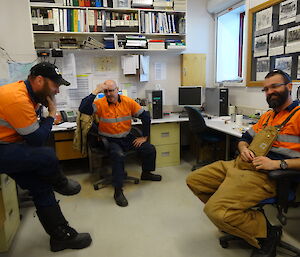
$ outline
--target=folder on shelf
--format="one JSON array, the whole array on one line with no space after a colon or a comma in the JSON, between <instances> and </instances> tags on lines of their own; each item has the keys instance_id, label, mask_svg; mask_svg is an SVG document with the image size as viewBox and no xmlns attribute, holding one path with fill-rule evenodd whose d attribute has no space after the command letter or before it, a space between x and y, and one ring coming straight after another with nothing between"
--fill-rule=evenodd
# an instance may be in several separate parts
<instances>
[{"instance_id":1,"label":"folder on shelf","mask_svg":"<svg viewBox=\"0 0 300 257\"><path fill-rule=\"evenodd\" d=\"M85 5L85 1L83 0L79 0L79 6L84 7Z\"/></svg>"},{"instance_id":2,"label":"folder on shelf","mask_svg":"<svg viewBox=\"0 0 300 257\"><path fill-rule=\"evenodd\" d=\"M90 7L91 5L91 1L89 0L84 0L84 3L85 7Z\"/></svg>"}]
</instances>

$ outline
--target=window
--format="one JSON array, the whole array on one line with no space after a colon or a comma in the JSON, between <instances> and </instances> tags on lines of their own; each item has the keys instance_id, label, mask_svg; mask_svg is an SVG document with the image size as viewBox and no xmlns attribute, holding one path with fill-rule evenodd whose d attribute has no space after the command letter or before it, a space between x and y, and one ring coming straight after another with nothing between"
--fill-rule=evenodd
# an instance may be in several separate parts
<instances>
[{"instance_id":1,"label":"window","mask_svg":"<svg viewBox=\"0 0 300 257\"><path fill-rule=\"evenodd\" d=\"M216 16L216 22L217 26L216 31L216 82L229 81L242 81L243 77L243 56L245 43L244 42L244 29L245 7L244 3L234 8L230 8Z\"/></svg>"}]
</instances>

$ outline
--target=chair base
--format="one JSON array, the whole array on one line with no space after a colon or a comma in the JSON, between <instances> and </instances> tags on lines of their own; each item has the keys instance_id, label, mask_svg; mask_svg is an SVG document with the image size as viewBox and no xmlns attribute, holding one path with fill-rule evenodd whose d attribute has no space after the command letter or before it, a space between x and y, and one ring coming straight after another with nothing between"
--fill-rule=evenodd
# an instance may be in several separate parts
<instances>
[{"instance_id":1,"label":"chair base","mask_svg":"<svg viewBox=\"0 0 300 257\"><path fill-rule=\"evenodd\" d=\"M103 188L107 186L112 184L113 177L111 176L113 175L110 175L106 176L97 181L93 184L94 190L98 190ZM133 182L135 184L139 184L139 180L140 181L138 178L130 176L126 176L124 179L124 182Z\"/></svg>"},{"instance_id":2,"label":"chair base","mask_svg":"<svg viewBox=\"0 0 300 257\"><path fill-rule=\"evenodd\" d=\"M232 241L247 242L242 239L238 237L233 235L228 234L219 238L219 242L222 248L228 248L229 246L229 242ZM295 257L300 256L300 249L297 248L288 243L285 242L281 240L277 246L283 249L285 249L297 255L295 255Z\"/></svg>"}]
</instances>

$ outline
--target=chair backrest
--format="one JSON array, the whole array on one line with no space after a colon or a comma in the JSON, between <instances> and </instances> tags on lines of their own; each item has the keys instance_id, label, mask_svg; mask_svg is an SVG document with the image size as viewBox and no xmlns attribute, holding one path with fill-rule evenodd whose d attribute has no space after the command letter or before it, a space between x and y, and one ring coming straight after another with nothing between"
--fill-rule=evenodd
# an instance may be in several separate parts
<instances>
[{"instance_id":1,"label":"chair backrest","mask_svg":"<svg viewBox=\"0 0 300 257\"><path fill-rule=\"evenodd\" d=\"M207 129L204 118L203 117L201 114L200 110L194 107L188 106L186 106L184 107L188 114L189 120L189 126L192 132L196 134L203 132Z\"/></svg>"}]
</instances>

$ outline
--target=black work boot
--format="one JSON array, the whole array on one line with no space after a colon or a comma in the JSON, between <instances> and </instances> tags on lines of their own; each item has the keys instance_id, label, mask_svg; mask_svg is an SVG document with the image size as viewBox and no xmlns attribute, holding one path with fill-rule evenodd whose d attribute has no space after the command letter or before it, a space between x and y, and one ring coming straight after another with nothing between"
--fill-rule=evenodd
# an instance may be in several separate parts
<instances>
[{"instance_id":1,"label":"black work boot","mask_svg":"<svg viewBox=\"0 0 300 257\"><path fill-rule=\"evenodd\" d=\"M128 206L128 202L125 196L124 196L122 188L119 188L115 187L114 197L115 201L118 206L124 207Z\"/></svg>"},{"instance_id":2,"label":"black work boot","mask_svg":"<svg viewBox=\"0 0 300 257\"><path fill-rule=\"evenodd\" d=\"M152 172L147 172L143 171L141 175L141 180L157 181L161 181L162 177L161 175L150 173Z\"/></svg>"},{"instance_id":3,"label":"black work boot","mask_svg":"<svg viewBox=\"0 0 300 257\"><path fill-rule=\"evenodd\" d=\"M68 223L65 219L62 213L58 204L58 202L56 205L47 207L39 207L37 210L37 214L41 223L45 230L50 236L50 245L51 251L55 252L60 251L66 249L80 249L88 247L92 241L91 237L89 233L77 233L77 231L68 225Z\"/></svg>"},{"instance_id":4,"label":"black work boot","mask_svg":"<svg viewBox=\"0 0 300 257\"><path fill-rule=\"evenodd\" d=\"M81 188L80 184L77 182L71 179L69 179L64 175L62 171L60 171L53 175L54 176L43 177L42 180L52 185L53 185L54 192L55 191L63 195L74 195L80 192Z\"/></svg>"},{"instance_id":5,"label":"black work boot","mask_svg":"<svg viewBox=\"0 0 300 257\"><path fill-rule=\"evenodd\" d=\"M254 249L251 255L251 257L276 257L276 248L281 239L282 231L281 227L277 226L272 226L268 227L268 233L267 238L262 239L258 239L261 246L261 248L259 249Z\"/></svg>"}]
</instances>

